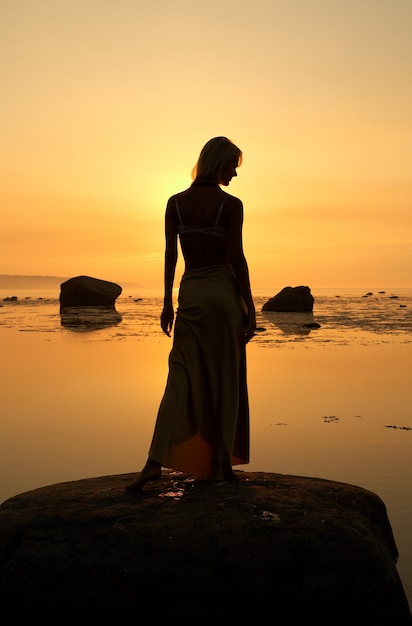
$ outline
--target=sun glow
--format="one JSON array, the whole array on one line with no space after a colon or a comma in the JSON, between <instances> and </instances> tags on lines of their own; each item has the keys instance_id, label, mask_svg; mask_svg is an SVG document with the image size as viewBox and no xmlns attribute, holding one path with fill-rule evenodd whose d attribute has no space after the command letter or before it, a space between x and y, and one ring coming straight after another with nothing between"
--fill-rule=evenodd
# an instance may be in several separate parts
<instances>
[{"instance_id":1,"label":"sun glow","mask_svg":"<svg viewBox=\"0 0 412 626\"><path fill-rule=\"evenodd\" d=\"M163 271L163 214L168 197L191 184L190 172L204 143L214 135L227 135L242 149L245 159L228 191L242 198L245 208L245 246L254 285L302 283L343 286L390 284L403 287L412 285L412 180L411 131L412 87L409 79L412 45L409 31L412 9L410 2L399 0L396 9L381 0L342 4L319 0L314 7L303 0L288 2L261 0L251 6L213 0L207 10L184 0L171 4L165 1L144 7L128 0L120 4L40 1L4 1L0 8L0 30L4 46L1 174L2 234L2 273L69 275L90 271L104 277L161 284Z\"/></svg>"}]
</instances>

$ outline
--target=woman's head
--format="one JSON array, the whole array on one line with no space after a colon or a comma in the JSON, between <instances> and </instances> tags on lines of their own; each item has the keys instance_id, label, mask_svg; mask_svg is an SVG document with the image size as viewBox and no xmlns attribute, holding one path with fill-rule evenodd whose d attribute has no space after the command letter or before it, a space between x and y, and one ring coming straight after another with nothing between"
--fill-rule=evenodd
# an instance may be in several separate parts
<instances>
[{"instance_id":1,"label":"woman's head","mask_svg":"<svg viewBox=\"0 0 412 626\"><path fill-rule=\"evenodd\" d=\"M220 184L228 185L232 177L237 175L236 168L242 163L242 152L235 144L225 137L216 137L211 139L205 144L200 153L198 161L192 172L192 180L202 178L210 179Z\"/></svg>"}]
</instances>

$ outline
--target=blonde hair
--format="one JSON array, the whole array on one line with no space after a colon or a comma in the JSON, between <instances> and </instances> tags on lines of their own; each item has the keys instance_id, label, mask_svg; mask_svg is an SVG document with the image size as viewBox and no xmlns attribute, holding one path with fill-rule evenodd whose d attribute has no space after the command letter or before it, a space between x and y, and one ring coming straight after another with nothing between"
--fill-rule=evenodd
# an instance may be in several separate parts
<instances>
[{"instance_id":1,"label":"blonde hair","mask_svg":"<svg viewBox=\"0 0 412 626\"><path fill-rule=\"evenodd\" d=\"M220 184L224 169L231 163L237 168L242 162L242 151L231 141L225 137L216 137L211 139L205 144L200 153L197 163L192 171L192 180L199 178L206 178L214 180Z\"/></svg>"}]
</instances>

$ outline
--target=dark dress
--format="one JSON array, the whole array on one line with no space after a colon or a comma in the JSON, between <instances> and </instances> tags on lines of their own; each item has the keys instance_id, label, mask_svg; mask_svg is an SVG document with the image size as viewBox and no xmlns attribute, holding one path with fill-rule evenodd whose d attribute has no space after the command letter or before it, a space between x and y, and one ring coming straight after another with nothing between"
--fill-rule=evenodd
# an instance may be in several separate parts
<instances>
[{"instance_id":1,"label":"dark dress","mask_svg":"<svg viewBox=\"0 0 412 626\"><path fill-rule=\"evenodd\" d=\"M233 465L249 463L249 412L246 373L246 353L243 338L246 308L230 265L224 264L210 266L185 272L180 284L172 350L169 356L169 370L166 387L160 406L149 454L151 458L163 466L205 479L222 479L227 477ZM191 229L182 224L176 200L177 212L180 222L178 229L179 234L203 230L207 235L225 237L225 231L218 224L222 207L220 207L214 226L204 229Z\"/></svg>"}]
</instances>

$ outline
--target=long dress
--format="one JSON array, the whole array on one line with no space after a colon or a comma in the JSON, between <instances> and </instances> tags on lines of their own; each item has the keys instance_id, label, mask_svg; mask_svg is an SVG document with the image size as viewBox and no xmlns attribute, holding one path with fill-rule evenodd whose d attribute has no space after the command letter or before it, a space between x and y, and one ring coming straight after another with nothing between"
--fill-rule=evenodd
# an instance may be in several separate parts
<instances>
[{"instance_id":1,"label":"long dress","mask_svg":"<svg viewBox=\"0 0 412 626\"><path fill-rule=\"evenodd\" d=\"M246 376L246 353L243 339L245 306L230 265L217 265L185 272L180 284L172 350L169 356L169 371L165 391L159 409L149 456L163 466L205 479L225 479L232 466L249 462L249 412Z\"/></svg>"}]
</instances>

